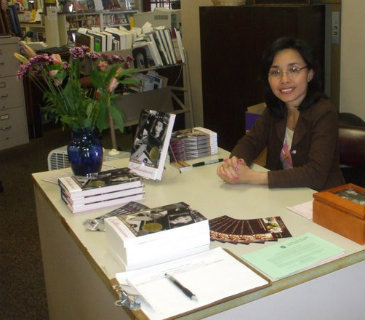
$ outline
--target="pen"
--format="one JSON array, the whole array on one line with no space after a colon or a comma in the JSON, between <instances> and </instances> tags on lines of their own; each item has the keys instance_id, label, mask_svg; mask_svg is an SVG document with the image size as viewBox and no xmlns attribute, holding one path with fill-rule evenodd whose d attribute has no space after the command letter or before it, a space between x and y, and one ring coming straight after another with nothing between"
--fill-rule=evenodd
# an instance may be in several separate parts
<instances>
[{"instance_id":1,"label":"pen","mask_svg":"<svg viewBox=\"0 0 365 320\"><path fill-rule=\"evenodd\" d=\"M214 159L210 160L199 162L192 164L192 167L197 167L211 164L218 163L223 161L223 159Z\"/></svg>"},{"instance_id":2,"label":"pen","mask_svg":"<svg viewBox=\"0 0 365 320\"><path fill-rule=\"evenodd\" d=\"M204 161L198 162L191 165L190 166L182 167L178 170L180 170L180 173L184 171L189 170L195 167L205 166L206 165L222 162L224 160L221 158L219 159L215 159Z\"/></svg>"},{"instance_id":3,"label":"pen","mask_svg":"<svg viewBox=\"0 0 365 320\"><path fill-rule=\"evenodd\" d=\"M172 276L166 273L165 272L165 277L170 281L177 287L188 297L192 300L198 301L197 300L196 295L194 294L188 289L184 286L176 279Z\"/></svg>"}]
</instances>

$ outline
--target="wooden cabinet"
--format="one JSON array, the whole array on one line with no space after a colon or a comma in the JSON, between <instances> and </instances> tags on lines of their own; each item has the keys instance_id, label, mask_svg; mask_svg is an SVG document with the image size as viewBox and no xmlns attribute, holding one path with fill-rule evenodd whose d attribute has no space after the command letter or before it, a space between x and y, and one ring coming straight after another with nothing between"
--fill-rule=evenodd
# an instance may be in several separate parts
<instances>
[{"instance_id":1,"label":"wooden cabinet","mask_svg":"<svg viewBox=\"0 0 365 320\"><path fill-rule=\"evenodd\" d=\"M18 38L10 37L0 38L0 150L29 142L28 133L26 111L24 97L23 83L16 76L19 64L13 55L14 52L18 52Z\"/></svg>"},{"instance_id":2,"label":"wooden cabinet","mask_svg":"<svg viewBox=\"0 0 365 320\"><path fill-rule=\"evenodd\" d=\"M324 67L325 33L325 5L313 5L286 6L268 5L266 6L235 6L200 7L200 19L201 53L204 126L218 133L220 147L231 150L237 141L245 133L245 112L247 107L263 101L263 89L259 79L263 51L277 38L287 35L299 37L304 39L314 46L320 58L319 64Z\"/></svg>"}]
</instances>

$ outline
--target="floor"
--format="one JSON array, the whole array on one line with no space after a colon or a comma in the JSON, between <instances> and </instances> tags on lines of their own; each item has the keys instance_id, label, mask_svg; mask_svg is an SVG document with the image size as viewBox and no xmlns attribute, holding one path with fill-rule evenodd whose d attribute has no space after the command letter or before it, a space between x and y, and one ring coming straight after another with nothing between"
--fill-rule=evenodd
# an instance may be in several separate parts
<instances>
[{"instance_id":1,"label":"floor","mask_svg":"<svg viewBox=\"0 0 365 320\"><path fill-rule=\"evenodd\" d=\"M70 133L59 128L51 128L44 132L43 137L30 140L28 144L0 151L0 179L3 189L0 195L0 319L5 320L29 319L48 320L47 302L43 274L39 239L31 174L35 172L47 171L47 156L50 151L60 146L66 145L70 138ZM124 135L117 133L118 147L123 150L130 148L131 134L127 131ZM102 143L105 148L111 148L109 133L107 131L101 138Z\"/></svg>"}]
</instances>

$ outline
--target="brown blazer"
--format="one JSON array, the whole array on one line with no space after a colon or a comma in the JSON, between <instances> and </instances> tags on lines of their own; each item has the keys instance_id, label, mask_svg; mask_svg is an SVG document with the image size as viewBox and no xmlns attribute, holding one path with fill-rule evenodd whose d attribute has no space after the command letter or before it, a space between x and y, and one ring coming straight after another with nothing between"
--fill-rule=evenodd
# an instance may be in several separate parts
<instances>
[{"instance_id":1,"label":"brown blazer","mask_svg":"<svg viewBox=\"0 0 365 320\"><path fill-rule=\"evenodd\" d=\"M334 187L345 183L342 173L339 167L338 124L337 113L331 103L327 100L321 99L307 110L301 111L296 128L295 128L291 150L293 165L292 169L283 170L280 158L280 153L284 138L286 127L286 118L280 119L273 117L267 108L248 134L241 138L232 151L231 156L236 156L244 159L249 165L265 147L267 147L267 156L266 167L270 170L268 173L268 183L270 188L301 187L308 187L317 190L322 190Z\"/></svg>"}]
</instances>

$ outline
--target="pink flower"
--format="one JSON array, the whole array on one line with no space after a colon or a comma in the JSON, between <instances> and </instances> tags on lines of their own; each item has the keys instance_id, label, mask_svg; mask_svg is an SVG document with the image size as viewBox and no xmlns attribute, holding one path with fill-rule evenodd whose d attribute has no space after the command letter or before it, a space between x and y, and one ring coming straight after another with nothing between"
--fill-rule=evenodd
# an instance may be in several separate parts
<instances>
[{"instance_id":1,"label":"pink flower","mask_svg":"<svg viewBox=\"0 0 365 320\"><path fill-rule=\"evenodd\" d=\"M53 63L56 64L60 64L60 66L63 62L60 55L58 54L52 54L50 57Z\"/></svg>"},{"instance_id":2,"label":"pink flower","mask_svg":"<svg viewBox=\"0 0 365 320\"><path fill-rule=\"evenodd\" d=\"M112 78L112 79L109 84L108 86L108 90L109 92L113 92L118 85L118 82L116 78Z\"/></svg>"},{"instance_id":3,"label":"pink flower","mask_svg":"<svg viewBox=\"0 0 365 320\"><path fill-rule=\"evenodd\" d=\"M55 77L57 75L58 71L59 70L51 70L50 69L49 74L51 77Z\"/></svg>"},{"instance_id":4,"label":"pink flower","mask_svg":"<svg viewBox=\"0 0 365 320\"><path fill-rule=\"evenodd\" d=\"M120 74L121 73L122 73L124 69L123 68L119 68L116 72L116 76L117 78Z\"/></svg>"},{"instance_id":5,"label":"pink flower","mask_svg":"<svg viewBox=\"0 0 365 320\"><path fill-rule=\"evenodd\" d=\"M108 65L108 63L104 61L99 61L98 66L99 70L104 71L107 69Z\"/></svg>"}]
</instances>

